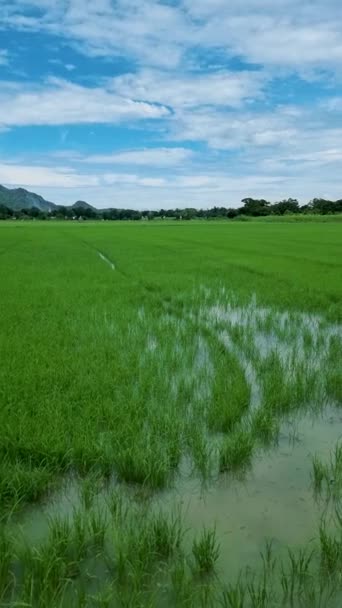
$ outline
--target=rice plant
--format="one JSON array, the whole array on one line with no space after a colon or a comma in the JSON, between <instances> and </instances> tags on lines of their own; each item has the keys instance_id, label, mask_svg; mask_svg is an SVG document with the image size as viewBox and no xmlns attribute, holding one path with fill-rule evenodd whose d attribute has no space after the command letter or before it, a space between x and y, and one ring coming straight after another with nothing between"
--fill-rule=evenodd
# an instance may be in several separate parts
<instances>
[{"instance_id":1,"label":"rice plant","mask_svg":"<svg viewBox=\"0 0 342 608\"><path fill-rule=\"evenodd\" d=\"M192 552L195 563L195 567L200 574L210 574L214 572L220 553L220 548L216 536L216 532L215 528L211 529L206 529L204 528L201 533L200 537L198 539L194 539L192 547Z\"/></svg>"},{"instance_id":2,"label":"rice plant","mask_svg":"<svg viewBox=\"0 0 342 608\"><path fill-rule=\"evenodd\" d=\"M108 526L107 518L104 512L100 510L94 510L89 513L88 519L88 524L90 536L95 547L99 549L103 548L105 542L105 538Z\"/></svg>"},{"instance_id":3,"label":"rice plant","mask_svg":"<svg viewBox=\"0 0 342 608\"><path fill-rule=\"evenodd\" d=\"M230 584L227 588L223 590L222 596L220 604L223 608L245 608L247 605L247 590L243 584L239 580L237 584Z\"/></svg>"},{"instance_id":4,"label":"rice plant","mask_svg":"<svg viewBox=\"0 0 342 608\"><path fill-rule=\"evenodd\" d=\"M342 564L342 545L341 538L328 533L326 526L326 523L323 521L320 526L319 532L320 544L320 553L322 569L326 574L330 575L341 572Z\"/></svg>"},{"instance_id":5,"label":"rice plant","mask_svg":"<svg viewBox=\"0 0 342 608\"><path fill-rule=\"evenodd\" d=\"M0 603L9 606L101 606L163 605L244 608L300 603L304 606L327 606L341 571L340 520L315 532L314 523L320 504L305 502L308 515L303 531L303 547L296 549L278 571L268 553L260 565L244 558L270 531L286 540L287 527L292 525L311 471L314 490L326 499L328 509L339 507L342 488L342 449L339 443L328 461L321 460L320 450L302 434L285 457L294 472L299 452L301 470L289 488L290 512L275 521L273 511L259 524L265 490L270 511L284 498L275 495L278 458L269 477L267 464L284 444L280 426L319 409L338 421L337 405L341 403L341 288L333 258L340 259L340 224L295 226L280 224L277 229L258 223L170 223L142 225L32 223L1 226L2 261L0 271L2 291L0 323L1 395L0 422L0 540ZM229 530L224 537L206 526L190 547L183 535L184 528L199 529L218 516ZM231 529L246 546L218 569L219 546L228 555ZM230 497L238 495L252 525L248 533L241 529L238 508L230 521ZM79 494L67 491L62 497L58 489L69 476L78 480ZM308 558L305 539L313 537L320 564ZM230 576L230 566L237 560L245 567L236 584ZM331 424L323 438L327 442L338 439L338 424ZM115 263L115 274L99 259L98 250ZM36 528L44 530L46 513L50 524L44 538L35 541ZM248 495L256 506L256 521L249 511ZM173 510L180 500L185 524ZM303 452L318 451L312 464ZM242 486L239 473L251 469ZM263 457L252 459L257 448Z\"/></svg>"},{"instance_id":6,"label":"rice plant","mask_svg":"<svg viewBox=\"0 0 342 608\"><path fill-rule=\"evenodd\" d=\"M10 587L12 583L12 575L11 568L13 560L13 547L12 542L6 529L4 525L0 522L0 601L4 598Z\"/></svg>"},{"instance_id":7,"label":"rice plant","mask_svg":"<svg viewBox=\"0 0 342 608\"><path fill-rule=\"evenodd\" d=\"M329 484L330 480L329 479L329 472L326 465L321 462L317 455L312 459L312 473L314 489L317 494L321 493L324 483Z\"/></svg>"},{"instance_id":8,"label":"rice plant","mask_svg":"<svg viewBox=\"0 0 342 608\"><path fill-rule=\"evenodd\" d=\"M224 439L220 448L219 459L219 467L221 472L243 470L250 466L254 447L253 437L250 431L242 428L243 429L238 430L233 434Z\"/></svg>"},{"instance_id":9,"label":"rice plant","mask_svg":"<svg viewBox=\"0 0 342 608\"><path fill-rule=\"evenodd\" d=\"M332 498L335 502L341 500L342 490L342 444L338 442L335 446L330 456L328 463L324 464L317 455L313 458L312 465L313 468L312 473L314 489L318 494L324 493L324 496L328 499Z\"/></svg>"},{"instance_id":10,"label":"rice plant","mask_svg":"<svg viewBox=\"0 0 342 608\"><path fill-rule=\"evenodd\" d=\"M280 432L280 422L270 408L259 408L255 413L252 419L252 432L255 437L261 440L262 443L266 446L272 444L276 445L277 444Z\"/></svg>"}]
</instances>

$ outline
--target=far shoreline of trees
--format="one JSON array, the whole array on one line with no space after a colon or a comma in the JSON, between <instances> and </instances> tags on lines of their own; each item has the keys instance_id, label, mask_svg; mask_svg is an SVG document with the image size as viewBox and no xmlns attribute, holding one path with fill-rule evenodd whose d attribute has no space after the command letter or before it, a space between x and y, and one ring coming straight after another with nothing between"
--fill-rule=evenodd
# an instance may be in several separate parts
<instances>
[{"instance_id":1,"label":"far shoreline of trees","mask_svg":"<svg viewBox=\"0 0 342 608\"><path fill-rule=\"evenodd\" d=\"M306 204L300 206L297 199L291 198L272 203L264 199L243 198L241 207L235 208L219 206L214 206L209 209L198 209L190 207L183 209L166 209L137 211L139 210L113 208L107 209L95 209L90 206L78 207L57 206L49 211L43 211L35 207L27 209L14 210L4 205L0 205L0 220L27 219L51 220L55 219L64 220L102 220L115 221L130 220L135 221L159 219L189 220L196 219L237 219L247 217L257 217L312 214L323 215L342 214L342 199L332 201L321 198L315 198Z\"/></svg>"}]
</instances>

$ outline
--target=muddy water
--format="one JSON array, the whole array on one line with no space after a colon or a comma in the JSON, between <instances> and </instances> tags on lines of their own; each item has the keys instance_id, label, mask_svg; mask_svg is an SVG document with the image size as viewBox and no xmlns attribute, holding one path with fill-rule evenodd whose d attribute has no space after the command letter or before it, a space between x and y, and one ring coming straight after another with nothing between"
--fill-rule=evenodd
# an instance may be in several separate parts
<instances>
[{"instance_id":1,"label":"muddy water","mask_svg":"<svg viewBox=\"0 0 342 608\"><path fill-rule=\"evenodd\" d=\"M331 409L320 418L308 416L298 420L294 426L285 426L277 449L266 452L260 452L254 461L252 470L243 481L226 476L222 476L205 491L198 482L187 480L180 482L175 490L160 498L160 503L172 511L174 503L181 502L185 525L192 536L204 526L215 526L221 548L220 569L223 576L237 575L240 570L248 565L253 567L258 560L267 540L272 542L276 553L285 554L288 547L295 549L307 544L317 536L319 522L325 506L314 500L311 478L311 457L316 453L327 459L335 444L342 437L342 412Z\"/></svg>"},{"instance_id":2,"label":"muddy water","mask_svg":"<svg viewBox=\"0 0 342 608\"><path fill-rule=\"evenodd\" d=\"M151 508L162 509L170 513L180 508L187 533L185 542L190 551L192 539L202 528L215 526L221 550L219 568L222 579L233 579L243 567L259 565L259 553L264 549L266 540L272 540L275 553L284 555L288 546L295 549L308 543L317 536L318 526L325 505L314 500L311 482L311 457L316 453L327 459L335 444L342 437L342 412L331 408L319 417L310 415L300 418L294 423L283 427L278 447L266 452L261 450L254 460L252 470L242 479L233 478L227 475L220 476L203 487L203 483L189 475L180 475L173 488L152 497ZM49 516L72 516L73 510L81 506L80 489L76 479L68 479L62 489L39 507L30 507L20 518L20 526L25 537L34 543L43 539L47 532ZM96 500L97 508L106 509L107 488L99 493ZM140 495L121 487L132 498Z\"/></svg>"}]
</instances>

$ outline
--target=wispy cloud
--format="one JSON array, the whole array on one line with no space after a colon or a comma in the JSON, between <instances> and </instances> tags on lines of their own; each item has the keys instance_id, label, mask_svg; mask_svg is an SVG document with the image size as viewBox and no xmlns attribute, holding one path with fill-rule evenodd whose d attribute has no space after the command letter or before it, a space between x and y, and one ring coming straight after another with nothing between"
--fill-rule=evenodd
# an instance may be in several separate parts
<instances>
[{"instance_id":1,"label":"wispy cloud","mask_svg":"<svg viewBox=\"0 0 342 608\"><path fill-rule=\"evenodd\" d=\"M84 174L77 174L73 169L61 167L53 168L45 166L8 163L0 162L0 183L13 186L24 185L28 187L53 187L73 188L99 185L99 180L97 176Z\"/></svg>"},{"instance_id":2,"label":"wispy cloud","mask_svg":"<svg viewBox=\"0 0 342 608\"><path fill-rule=\"evenodd\" d=\"M5 0L0 8L1 23L5 26L52 33L64 38L84 52L95 56L128 55L135 58L139 63L167 67L180 65L191 48L221 49L229 56L240 56L249 61L264 65L288 67L301 70L305 67L338 69L342 56L341 24L342 20L342 6L339 0L326 0L323 7L321 0L303 0L300 4L295 0L280 0L276 3L269 0L247 0L242 4L237 0L181 0L173 4L148 0L87 0L65 0L55 3L33 0ZM27 7L35 8L34 15L25 14Z\"/></svg>"},{"instance_id":3,"label":"wispy cloud","mask_svg":"<svg viewBox=\"0 0 342 608\"><path fill-rule=\"evenodd\" d=\"M4 87L0 93L0 125L5 127L31 125L58 125L100 123L117 123L127 120L151 119L165 117L170 112L164 107L120 96L105 88L96 87L92 88L62 80L50 78L44 85L27 86L20 84L16 86L12 83Z\"/></svg>"},{"instance_id":4,"label":"wispy cloud","mask_svg":"<svg viewBox=\"0 0 342 608\"><path fill-rule=\"evenodd\" d=\"M153 148L138 150L133 150L105 155L91 155L84 157L78 157L78 160L89 164L136 165L144 167L173 167L178 166L192 158L194 154L191 150L184 148L179 148L175 147L171 148L161 147L163 148Z\"/></svg>"},{"instance_id":5,"label":"wispy cloud","mask_svg":"<svg viewBox=\"0 0 342 608\"><path fill-rule=\"evenodd\" d=\"M339 178L342 168L341 119L342 3L338 0L278 0L183 0L74 0L3 0L0 4L0 26L10 41L32 36L33 44L22 51L19 44L0 51L0 64L11 62L11 73L0 87L0 131L6 144L7 157L0 166L0 182L54 190L59 197L91 198L94 203L138 206L233 204L246 194L275 198L289 195L309 198L315 195L341 196ZM35 133L35 126L40 127L33 161L32 146L22 133ZM39 47L41 41L43 51L36 62L26 58L26 49ZM9 163L11 141L15 150L22 149L23 154ZM67 77L46 79L46 74L63 74ZM103 125L90 130L94 133L89 138L89 125Z\"/></svg>"},{"instance_id":6,"label":"wispy cloud","mask_svg":"<svg viewBox=\"0 0 342 608\"><path fill-rule=\"evenodd\" d=\"M123 95L152 102L158 102L176 108L189 108L201 106L238 107L243 102L249 99L257 99L262 97L262 90L266 80L265 74L257 71L235 71L219 70L209 73L193 73L181 74L168 71L164 72L153 70L144 70L134 74L126 74L113 79L112 84L114 90Z\"/></svg>"}]
</instances>

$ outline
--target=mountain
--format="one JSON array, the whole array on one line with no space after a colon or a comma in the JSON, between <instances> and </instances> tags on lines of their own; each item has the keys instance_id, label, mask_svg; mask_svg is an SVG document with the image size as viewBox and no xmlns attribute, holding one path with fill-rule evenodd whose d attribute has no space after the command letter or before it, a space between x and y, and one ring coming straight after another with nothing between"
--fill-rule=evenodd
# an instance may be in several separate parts
<instances>
[{"instance_id":1,"label":"mountain","mask_svg":"<svg viewBox=\"0 0 342 608\"><path fill-rule=\"evenodd\" d=\"M23 209L30 209L34 207L46 212L55 210L59 207L56 204L46 200L41 196L26 190L23 188L10 189L0 185L0 205L4 205L9 208L15 211L19 211ZM97 212L96 208L84 201L79 200L69 207L71 209L84 210L88 209Z\"/></svg>"},{"instance_id":2,"label":"mountain","mask_svg":"<svg viewBox=\"0 0 342 608\"><path fill-rule=\"evenodd\" d=\"M55 204L46 200L41 196L26 190L23 188L9 189L0 185L0 205L4 205L13 210L29 209L35 207L42 211L49 211L56 208Z\"/></svg>"},{"instance_id":3,"label":"mountain","mask_svg":"<svg viewBox=\"0 0 342 608\"><path fill-rule=\"evenodd\" d=\"M73 209L89 209L96 212L97 210L97 209L85 201L79 200L80 201L76 201L71 207Z\"/></svg>"}]
</instances>

